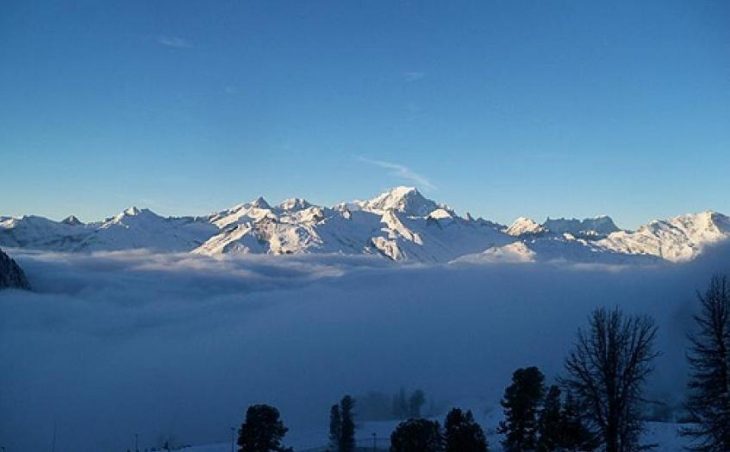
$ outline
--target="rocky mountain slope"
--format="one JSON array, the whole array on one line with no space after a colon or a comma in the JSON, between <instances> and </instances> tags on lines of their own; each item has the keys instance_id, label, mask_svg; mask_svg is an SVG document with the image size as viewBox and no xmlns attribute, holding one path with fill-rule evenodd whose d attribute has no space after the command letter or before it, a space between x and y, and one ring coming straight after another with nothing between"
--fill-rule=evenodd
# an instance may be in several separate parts
<instances>
[{"instance_id":1,"label":"rocky mountain slope","mask_svg":"<svg viewBox=\"0 0 730 452\"><path fill-rule=\"evenodd\" d=\"M30 289L30 285L23 271L17 263L0 249L0 290L8 288L26 289Z\"/></svg>"},{"instance_id":2,"label":"rocky mountain slope","mask_svg":"<svg viewBox=\"0 0 730 452\"><path fill-rule=\"evenodd\" d=\"M541 224L527 218L519 218L509 227L485 220L459 216L447 206L426 198L415 188L397 187L368 200L343 203L330 207L316 205L296 197L273 206L262 198L202 217L162 217L147 209L130 208L113 217L97 222L84 224L73 216L59 222L36 216L16 218L0 217L0 246L68 252L112 251L144 248L159 252L189 252L206 255L327 253L380 255L396 261L437 262L499 262L566 261L612 263L673 261L679 262L695 259L706 247L730 238L730 218L715 212L705 212L652 222L634 231L620 230L609 216L584 219L548 219Z\"/></svg>"}]
</instances>

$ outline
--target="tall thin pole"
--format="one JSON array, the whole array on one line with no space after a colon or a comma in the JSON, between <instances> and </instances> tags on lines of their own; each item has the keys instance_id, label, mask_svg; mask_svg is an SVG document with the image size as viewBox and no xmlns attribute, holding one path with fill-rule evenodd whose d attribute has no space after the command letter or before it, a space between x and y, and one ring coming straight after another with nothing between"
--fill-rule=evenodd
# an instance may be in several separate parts
<instances>
[{"instance_id":1,"label":"tall thin pole","mask_svg":"<svg viewBox=\"0 0 730 452\"><path fill-rule=\"evenodd\" d=\"M235 427L231 427L231 452L236 452L234 451L235 439Z\"/></svg>"},{"instance_id":2,"label":"tall thin pole","mask_svg":"<svg viewBox=\"0 0 730 452\"><path fill-rule=\"evenodd\" d=\"M373 440L373 452L376 452L377 450L377 435L374 431L372 434Z\"/></svg>"}]
</instances>

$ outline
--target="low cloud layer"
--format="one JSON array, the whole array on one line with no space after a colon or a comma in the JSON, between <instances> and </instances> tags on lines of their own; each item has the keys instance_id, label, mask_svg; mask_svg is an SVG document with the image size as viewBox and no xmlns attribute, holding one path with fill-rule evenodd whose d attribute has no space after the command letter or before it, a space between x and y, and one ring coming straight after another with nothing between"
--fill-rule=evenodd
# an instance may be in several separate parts
<instances>
[{"instance_id":1,"label":"low cloud layer","mask_svg":"<svg viewBox=\"0 0 730 452\"><path fill-rule=\"evenodd\" d=\"M665 399L681 396L684 374L684 338L696 288L702 288L713 273L728 271L726 249L693 264L644 268L582 268L542 265L432 266L397 266L379 258L330 256L214 258L186 255L155 255L142 252L83 255L12 253L25 269L36 292L0 292L0 438L9 450L41 450L48 447L56 424L58 451L125 450L136 432L144 445L169 434L187 443L227 441L230 426L239 424L246 406L259 401L277 405L293 431L326 424L327 407L344 393L361 393L369 390L396 391L401 385L424 388L432 397L449 402L471 401L484 409L494 408L514 367L539 364L550 378L557 374L576 331L592 308L601 305L621 305L630 312L653 314L661 327L658 345L663 354L658 362L654 392Z\"/></svg>"}]
</instances>

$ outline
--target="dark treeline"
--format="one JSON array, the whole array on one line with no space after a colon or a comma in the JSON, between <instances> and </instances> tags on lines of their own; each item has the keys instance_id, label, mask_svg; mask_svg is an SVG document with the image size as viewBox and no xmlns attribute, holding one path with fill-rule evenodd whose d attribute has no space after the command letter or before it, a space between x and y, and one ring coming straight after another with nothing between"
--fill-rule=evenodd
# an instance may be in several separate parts
<instances>
[{"instance_id":1,"label":"dark treeline","mask_svg":"<svg viewBox=\"0 0 730 452\"><path fill-rule=\"evenodd\" d=\"M573 349L567 354L563 373L549 386L542 372L535 366L515 370L500 402L505 415L497 430L502 436L501 445L506 452L592 451L631 452L652 448L656 445L640 443L648 401L644 396L645 384L653 369L653 360L658 354L654 347L657 328L651 317L626 314L619 309L598 308L591 313L585 326L578 329ZM686 407L689 424L680 432L693 440L689 449L706 452L730 452L730 288L726 278L714 277L705 293L698 295L699 311L694 318L696 327L689 335L691 346L687 356L691 369ZM401 389L390 401L393 418L403 419L390 436L390 452L486 452L490 449L483 429L474 419L472 412L454 408L449 411L442 424L430 416L424 419L422 410L427 398L421 389L411 392ZM247 412L245 421L239 431L239 452L288 451L281 443L287 431L276 408L265 405L252 405ZM353 452L375 448L356 448L355 399L347 395L330 408L329 452ZM383 407L387 404L387 398L373 392L369 397Z\"/></svg>"}]
</instances>

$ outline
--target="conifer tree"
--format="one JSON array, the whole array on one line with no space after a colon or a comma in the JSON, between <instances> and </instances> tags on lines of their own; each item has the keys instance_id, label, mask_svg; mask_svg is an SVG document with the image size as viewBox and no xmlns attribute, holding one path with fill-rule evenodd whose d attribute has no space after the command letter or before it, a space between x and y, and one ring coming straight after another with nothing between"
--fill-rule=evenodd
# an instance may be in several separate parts
<instances>
[{"instance_id":1,"label":"conifer tree","mask_svg":"<svg viewBox=\"0 0 730 452\"><path fill-rule=\"evenodd\" d=\"M338 404L336 404L331 407L330 412L330 421L329 432L330 448L335 451L339 451L341 437L342 425L342 420L340 412L340 408Z\"/></svg>"},{"instance_id":2,"label":"conifer tree","mask_svg":"<svg viewBox=\"0 0 730 452\"><path fill-rule=\"evenodd\" d=\"M730 451L730 289L727 278L713 277L709 287L704 295L698 294L700 305L700 313L694 317L698 329L690 335L691 347L688 357L691 370L688 399L686 405L688 412L695 422L693 426L683 429L681 434L694 438L690 450L709 452Z\"/></svg>"},{"instance_id":3,"label":"conifer tree","mask_svg":"<svg viewBox=\"0 0 730 452\"><path fill-rule=\"evenodd\" d=\"M458 408L454 408L447 414L444 425L444 430L445 452L487 452L488 449L486 437L481 427L475 422L471 411L464 412Z\"/></svg>"},{"instance_id":4,"label":"conifer tree","mask_svg":"<svg viewBox=\"0 0 730 452\"><path fill-rule=\"evenodd\" d=\"M592 451L597 447L594 437L587 427L584 424L581 414L581 410L571 392L567 390L561 413L561 445L564 450L571 451Z\"/></svg>"},{"instance_id":5,"label":"conifer tree","mask_svg":"<svg viewBox=\"0 0 730 452\"><path fill-rule=\"evenodd\" d=\"M563 430L562 419L561 392L558 386L552 385L548 390L540 413L538 429L539 433L538 450L542 452L548 452L558 450L562 445L562 436Z\"/></svg>"},{"instance_id":6,"label":"conifer tree","mask_svg":"<svg viewBox=\"0 0 730 452\"><path fill-rule=\"evenodd\" d=\"M424 419L410 419L400 423L391 435L391 452L443 452L443 439L439 423L437 422Z\"/></svg>"},{"instance_id":7,"label":"conifer tree","mask_svg":"<svg viewBox=\"0 0 730 452\"><path fill-rule=\"evenodd\" d=\"M537 367L530 367L516 370L513 375L511 385L507 387L501 403L504 409L505 419L499 426L498 432L505 435L502 444L506 452L520 452L534 450L537 446L537 414L544 392L544 376Z\"/></svg>"},{"instance_id":8,"label":"conifer tree","mask_svg":"<svg viewBox=\"0 0 730 452\"><path fill-rule=\"evenodd\" d=\"M353 398L347 395L340 401L341 422L341 426L339 448L339 452L353 452L355 449L355 437L354 439L355 430L354 413L353 413L355 402Z\"/></svg>"},{"instance_id":9,"label":"conifer tree","mask_svg":"<svg viewBox=\"0 0 730 452\"><path fill-rule=\"evenodd\" d=\"M279 411L275 408L268 405L261 404L251 406L247 409L245 421L240 428L238 442L239 448L239 452L287 452L291 450L281 445L281 441L288 430L281 421Z\"/></svg>"},{"instance_id":10,"label":"conifer tree","mask_svg":"<svg viewBox=\"0 0 730 452\"><path fill-rule=\"evenodd\" d=\"M405 388L401 387L398 393L393 396L393 415L395 419L405 419L408 415L408 405L406 396L406 392Z\"/></svg>"},{"instance_id":11,"label":"conifer tree","mask_svg":"<svg viewBox=\"0 0 730 452\"><path fill-rule=\"evenodd\" d=\"M412 418L421 418L421 409L425 402L425 393L419 389L414 391L409 399L409 416Z\"/></svg>"}]
</instances>

